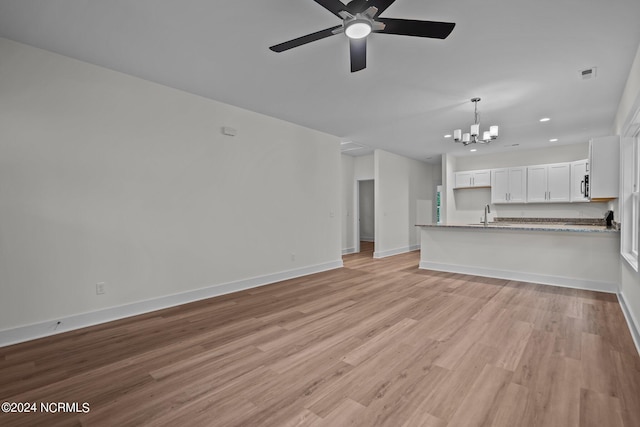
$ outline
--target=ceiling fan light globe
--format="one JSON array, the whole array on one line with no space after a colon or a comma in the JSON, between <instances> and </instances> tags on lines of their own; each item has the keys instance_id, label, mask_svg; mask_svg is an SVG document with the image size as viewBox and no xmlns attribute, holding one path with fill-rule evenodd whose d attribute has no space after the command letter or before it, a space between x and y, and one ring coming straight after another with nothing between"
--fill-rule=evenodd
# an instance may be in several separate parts
<instances>
[{"instance_id":1,"label":"ceiling fan light globe","mask_svg":"<svg viewBox=\"0 0 640 427\"><path fill-rule=\"evenodd\" d=\"M372 29L371 23L369 21L362 19L356 19L346 24L345 29L345 33L349 38L354 39L359 39L363 38L367 36L371 33Z\"/></svg>"},{"instance_id":2,"label":"ceiling fan light globe","mask_svg":"<svg viewBox=\"0 0 640 427\"><path fill-rule=\"evenodd\" d=\"M489 131L491 139L497 139L499 132L499 127L497 126L490 126L490 130Z\"/></svg>"}]
</instances>

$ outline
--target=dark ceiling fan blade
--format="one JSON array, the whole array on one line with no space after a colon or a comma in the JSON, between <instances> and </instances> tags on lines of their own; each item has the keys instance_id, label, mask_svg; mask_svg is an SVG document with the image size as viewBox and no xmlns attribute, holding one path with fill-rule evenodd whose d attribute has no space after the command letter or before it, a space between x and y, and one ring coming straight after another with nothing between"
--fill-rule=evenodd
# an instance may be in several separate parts
<instances>
[{"instance_id":1,"label":"dark ceiling fan blade","mask_svg":"<svg viewBox=\"0 0 640 427\"><path fill-rule=\"evenodd\" d=\"M395 0L369 0L368 5L371 6L376 7L378 10L376 16L378 16L386 10L389 6L395 2Z\"/></svg>"},{"instance_id":2,"label":"dark ceiling fan blade","mask_svg":"<svg viewBox=\"0 0 640 427\"><path fill-rule=\"evenodd\" d=\"M355 14L364 12L368 7L372 5L368 0L352 0L346 4L346 10L351 14L355 15Z\"/></svg>"},{"instance_id":3,"label":"dark ceiling fan blade","mask_svg":"<svg viewBox=\"0 0 640 427\"><path fill-rule=\"evenodd\" d=\"M451 23L431 21L426 21L386 18L376 18L377 21L385 24L385 29L376 32L392 34L423 37L444 39L447 38L455 26L455 23Z\"/></svg>"},{"instance_id":4,"label":"dark ceiling fan blade","mask_svg":"<svg viewBox=\"0 0 640 427\"><path fill-rule=\"evenodd\" d=\"M359 39L349 39L350 49L351 72L356 72L366 68L366 54L367 38L366 37Z\"/></svg>"},{"instance_id":5,"label":"dark ceiling fan blade","mask_svg":"<svg viewBox=\"0 0 640 427\"><path fill-rule=\"evenodd\" d=\"M282 52L305 44L325 38L334 35L334 30L343 27L340 25L333 27L310 34L285 42L272 46L269 49L275 52Z\"/></svg>"},{"instance_id":6,"label":"dark ceiling fan blade","mask_svg":"<svg viewBox=\"0 0 640 427\"><path fill-rule=\"evenodd\" d=\"M346 9L345 5L339 0L313 0L317 3L335 15L342 19L338 13Z\"/></svg>"}]
</instances>

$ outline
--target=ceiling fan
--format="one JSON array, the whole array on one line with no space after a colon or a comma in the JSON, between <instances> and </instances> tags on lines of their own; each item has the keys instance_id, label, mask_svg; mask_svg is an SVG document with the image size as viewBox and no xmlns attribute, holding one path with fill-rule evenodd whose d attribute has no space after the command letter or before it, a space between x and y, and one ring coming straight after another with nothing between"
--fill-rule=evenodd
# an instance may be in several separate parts
<instances>
[{"instance_id":1,"label":"ceiling fan","mask_svg":"<svg viewBox=\"0 0 640 427\"><path fill-rule=\"evenodd\" d=\"M366 68L366 37L372 32L422 37L445 39L453 30L455 23L387 18L378 17L396 0L352 0L345 4L338 0L313 0L335 15L343 20L342 24L269 47L273 52L281 52L337 34L344 33L349 39L351 67L351 72L356 72Z\"/></svg>"}]
</instances>

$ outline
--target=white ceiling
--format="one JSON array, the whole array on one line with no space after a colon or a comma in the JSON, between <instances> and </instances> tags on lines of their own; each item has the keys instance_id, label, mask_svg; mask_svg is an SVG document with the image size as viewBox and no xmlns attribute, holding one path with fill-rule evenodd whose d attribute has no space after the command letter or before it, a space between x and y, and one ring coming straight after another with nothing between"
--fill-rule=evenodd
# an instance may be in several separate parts
<instances>
[{"instance_id":1,"label":"white ceiling","mask_svg":"<svg viewBox=\"0 0 640 427\"><path fill-rule=\"evenodd\" d=\"M353 74L349 71L348 40L340 34L278 54L268 50L269 46L339 24L340 20L312 0L108 0L0 0L0 36L339 136L358 145L382 149L423 160L449 151L465 155L470 149L442 137L456 128L467 128L473 121L472 97L480 96L481 130L492 124L500 125L500 138L488 146L478 146L478 153L550 146L549 138L559 138L558 145L585 142L589 137L610 134L614 117L640 38L640 0L432 0L397 0L381 16L386 17L454 22L458 25L446 40L379 34L369 35L367 69ZM597 66L597 79L581 80L580 70ZM545 124L538 121L544 115L552 119Z\"/></svg>"}]
</instances>

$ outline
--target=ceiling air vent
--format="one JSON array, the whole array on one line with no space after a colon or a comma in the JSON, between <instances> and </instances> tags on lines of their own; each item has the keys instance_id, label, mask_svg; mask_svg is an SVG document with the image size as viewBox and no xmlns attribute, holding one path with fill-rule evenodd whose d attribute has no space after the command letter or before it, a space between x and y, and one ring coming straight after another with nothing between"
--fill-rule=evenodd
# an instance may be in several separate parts
<instances>
[{"instance_id":1,"label":"ceiling air vent","mask_svg":"<svg viewBox=\"0 0 640 427\"><path fill-rule=\"evenodd\" d=\"M597 69L596 67L591 67L593 68L586 69L581 71L581 77L583 80L592 79L596 77L596 73Z\"/></svg>"}]
</instances>

